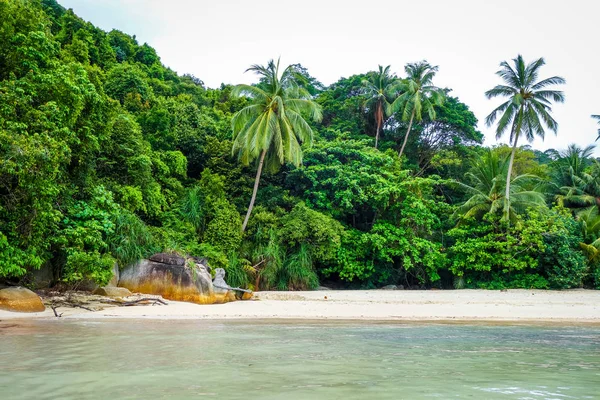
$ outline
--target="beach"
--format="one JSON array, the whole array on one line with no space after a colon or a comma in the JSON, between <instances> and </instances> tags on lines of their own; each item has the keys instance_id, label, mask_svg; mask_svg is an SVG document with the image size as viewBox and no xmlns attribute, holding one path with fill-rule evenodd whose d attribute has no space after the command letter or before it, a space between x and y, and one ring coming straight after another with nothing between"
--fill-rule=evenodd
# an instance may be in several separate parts
<instances>
[{"instance_id":1,"label":"beach","mask_svg":"<svg viewBox=\"0 0 600 400\"><path fill-rule=\"evenodd\" d=\"M484 290L426 290L420 291L394 290L342 291L321 291L293 292L257 292L252 300L210 305L199 305L191 303L167 301L167 305L145 305L125 307L104 306L95 311L61 306L57 311L63 319L141 318L154 319L254 319L259 320L282 319L313 320L433 321L478 321L499 322L600 324L600 291L584 290L551 291L529 290L488 291ZM48 307L43 313L17 313L0 311L0 320L24 319L56 319L53 310Z\"/></svg>"}]
</instances>

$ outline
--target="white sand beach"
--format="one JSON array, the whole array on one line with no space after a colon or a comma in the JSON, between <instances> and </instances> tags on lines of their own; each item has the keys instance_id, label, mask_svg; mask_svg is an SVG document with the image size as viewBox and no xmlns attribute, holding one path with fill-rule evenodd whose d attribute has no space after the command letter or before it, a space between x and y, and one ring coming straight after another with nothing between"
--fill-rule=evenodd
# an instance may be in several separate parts
<instances>
[{"instance_id":1,"label":"white sand beach","mask_svg":"<svg viewBox=\"0 0 600 400\"><path fill-rule=\"evenodd\" d=\"M410 321L478 321L600 324L600 291L584 290L552 291L528 290L490 291L480 290L463 290L395 291L372 290L368 291L256 292L253 300L214 305L199 305L190 303L167 301L168 305L151 305L124 307L107 306L97 311L89 311L79 308L60 307L57 311L62 314L62 318L140 318L173 319L296 319ZM52 310L48 307L44 313L15 313L0 310L0 320L27 318L56 318Z\"/></svg>"}]
</instances>

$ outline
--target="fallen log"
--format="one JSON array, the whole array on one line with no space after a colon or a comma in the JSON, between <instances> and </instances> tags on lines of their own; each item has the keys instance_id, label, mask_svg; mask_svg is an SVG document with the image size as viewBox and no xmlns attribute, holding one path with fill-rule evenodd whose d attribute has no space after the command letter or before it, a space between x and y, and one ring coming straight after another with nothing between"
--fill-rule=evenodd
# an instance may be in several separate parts
<instances>
[{"instance_id":1,"label":"fallen log","mask_svg":"<svg viewBox=\"0 0 600 400\"><path fill-rule=\"evenodd\" d=\"M250 290L238 288L235 288L227 286L222 286L213 284L214 287L216 288L228 290L233 290L251 294L254 293Z\"/></svg>"}]
</instances>

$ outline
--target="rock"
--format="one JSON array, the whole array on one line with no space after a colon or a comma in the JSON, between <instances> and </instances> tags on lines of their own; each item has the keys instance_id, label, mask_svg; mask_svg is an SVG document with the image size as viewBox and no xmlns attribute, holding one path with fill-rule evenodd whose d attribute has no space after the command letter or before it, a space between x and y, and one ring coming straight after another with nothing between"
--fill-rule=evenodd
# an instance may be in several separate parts
<instances>
[{"instance_id":1,"label":"rock","mask_svg":"<svg viewBox=\"0 0 600 400\"><path fill-rule=\"evenodd\" d=\"M328 291L333 289L324 286L320 286L315 290L320 291Z\"/></svg>"},{"instance_id":2,"label":"rock","mask_svg":"<svg viewBox=\"0 0 600 400\"><path fill-rule=\"evenodd\" d=\"M114 287L118 286L119 278L120 273L118 263L115 262L112 269L112 274L113 274L111 279L109 282L108 286L110 286Z\"/></svg>"},{"instance_id":3,"label":"rock","mask_svg":"<svg viewBox=\"0 0 600 400\"><path fill-rule=\"evenodd\" d=\"M382 287L381 290L398 290L398 287L395 285L389 285Z\"/></svg>"},{"instance_id":4,"label":"rock","mask_svg":"<svg viewBox=\"0 0 600 400\"><path fill-rule=\"evenodd\" d=\"M149 260L152 261L163 264L181 266L185 265L185 258L176 254L164 253L157 253L150 257L149 256Z\"/></svg>"},{"instance_id":5,"label":"rock","mask_svg":"<svg viewBox=\"0 0 600 400\"><path fill-rule=\"evenodd\" d=\"M103 287L97 288L94 292L94 294L114 298L118 298L127 297L132 295L131 291L127 288L121 287L105 286L107 287Z\"/></svg>"},{"instance_id":6,"label":"rock","mask_svg":"<svg viewBox=\"0 0 600 400\"><path fill-rule=\"evenodd\" d=\"M127 266L120 273L119 287L124 287L133 292L160 295L165 299L192 302L202 304L210 304L219 302L228 301L226 296L216 296L213 287L212 279L207 266L192 259L186 260L179 256L160 253L140 262ZM156 260L166 261L164 263Z\"/></svg>"},{"instance_id":7,"label":"rock","mask_svg":"<svg viewBox=\"0 0 600 400\"><path fill-rule=\"evenodd\" d=\"M243 292L241 296L241 300L249 300L253 298L253 293L249 293Z\"/></svg>"},{"instance_id":8,"label":"rock","mask_svg":"<svg viewBox=\"0 0 600 400\"><path fill-rule=\"evenodd\" d=\"M0 309L15 312L43 312L45 309L40 297L35 293L28 289L21 287L10 287L0 290Z\"/></svg>"},{"instance_id":9,"label":"rock","mask_svg":"<svg viewBox=\"0 0 600 400\"><path fill-rule=\"evenodd\" d=\"M230 287L229 286L224 279L226 273L224 269L218 267L215 271L215 278L212 283L213 283L214 292L219 300L219 302L223 302L235 300L235 294L232 290L226 289Z\"/></svg>"}]
</instances>

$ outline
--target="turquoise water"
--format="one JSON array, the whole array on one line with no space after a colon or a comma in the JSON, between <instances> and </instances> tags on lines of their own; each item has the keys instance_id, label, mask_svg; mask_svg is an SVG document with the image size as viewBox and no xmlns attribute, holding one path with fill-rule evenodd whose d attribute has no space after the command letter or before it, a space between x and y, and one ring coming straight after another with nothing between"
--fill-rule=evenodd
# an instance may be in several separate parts
<instances>
[{"instance_id":1,"label":"turquoise water","mask_svg":"<svg viewBox=\"0 0 600 400\"><path fill-rule=\"evenodd\" d=\"M53 320L34 322L0 321L0 399L192 399L196 398L255 399L600 399L600 328L580 327L575 328L473 325L294 322L257 323L250 321L225 322L211 321L130 321L122 320L88 321Z\"/></svg>"}]
</instances>

